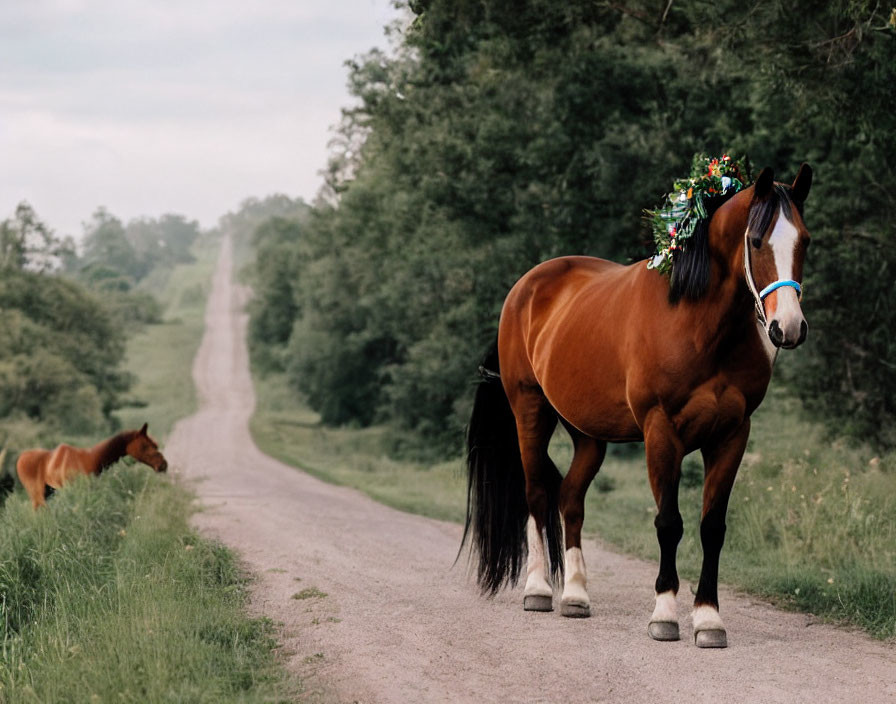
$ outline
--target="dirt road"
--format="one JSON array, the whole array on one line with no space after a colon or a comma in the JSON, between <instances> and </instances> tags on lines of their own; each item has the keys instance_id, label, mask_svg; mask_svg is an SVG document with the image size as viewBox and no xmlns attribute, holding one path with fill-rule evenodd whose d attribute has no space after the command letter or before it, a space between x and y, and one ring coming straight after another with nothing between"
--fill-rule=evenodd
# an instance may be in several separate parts
<instances>
[{"instance_id":1,"label":"dirt road","mask_svg":"<svg viewBox=\"0 0 896 704\"><path fill-rule=\"evenodd\" d=\"M206 333L193 367L202 410L178 424L165 450L173 466L195 483L205 509L196 519L201 528L237 549L259 578L253 589L253 609L281 623L287 665L305 679L309 698L349 702L788 702L896 702L896 649L853 632L817 624L808 616L780 612L751 598L722 591L722 614L728 628L730 648L718 652L694 647L689 621L689 585L683 584L679 601L683 640L671 643L652 642L646 633L657 566L607 552L591 542L585 546L593 618L565 620L557 613L524 613L520 588L489 601L481 598L462 567L451 568L460 538L460 527L402 513L375 503L354 490L330 486L265 456L255 446L247 429L254 402L244 339L243 293L231 283L231 251L225 241L207 311Z\"/></svg>"}]
</instances>

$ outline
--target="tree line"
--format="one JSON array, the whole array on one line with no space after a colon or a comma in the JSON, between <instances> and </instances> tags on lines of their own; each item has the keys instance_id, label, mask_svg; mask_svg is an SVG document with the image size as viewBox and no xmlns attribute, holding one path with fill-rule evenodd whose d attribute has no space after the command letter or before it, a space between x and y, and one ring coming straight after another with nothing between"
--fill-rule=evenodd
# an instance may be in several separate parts
<instances>
[{"instance_id":1,"label":"tree line","mask_svg":"<svg viewBox=\"0 0 896 704\"><path fill-rule=\"evenodd\" d=\"M892 110L896 70L896 14L873 2L711 3L658 1L594 2L412 0L409 25L391 30L396 44L391 54L376 50L350 63L350 88L357 105L344 110L319 202L242 231L255 245L251 345L257 368L284 372L328 424L385 422L437 451L456 449L467 415L477 362L494 337L502 300L516 279L536 263L552 256L583 253L631 263L653 253L643 211L658 204L676 177L684 176L694 152L747 154L755 169L773 165L780 181L790 182L802 160L812 164L817 177L804 214L813 239L805 279L804 309L810 322L809 343L779 365L778 374L801 397L807 408L841 432L886 446L896 444L896 294L893 287L896 252L891 215L896 207L896 111Z\"/></svg>"}]
</instances>

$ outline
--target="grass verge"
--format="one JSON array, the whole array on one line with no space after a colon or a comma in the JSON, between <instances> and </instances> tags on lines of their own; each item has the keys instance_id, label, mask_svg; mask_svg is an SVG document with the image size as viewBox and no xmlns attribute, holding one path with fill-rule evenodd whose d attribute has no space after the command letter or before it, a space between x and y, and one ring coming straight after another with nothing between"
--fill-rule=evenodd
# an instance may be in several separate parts
<instances>
[{"instance_id":1,"label":"grass verge","mask_svg":"<svg viewBox=\"0 0 896 704\"><path fill-rule=\"evenodd\" d=\"M750 443L731 499L725 548L722 553L720 573L725 583L763 596L782 606L810 612L824 618L856 624L877 638L896 639L896 455L878 457L870 451L832 440L820 427L801 419L797 402L773 386L766 402L754 416ZM355 487L375 499L399 509L446 520L463 521L466 484L460 459L429 465L389 458L384 428L325 428L278 375L256 376L257 408L251 423L252 436L264 452L327 481ZM622 551L650 560L659 558L653 523L656 511L647 481L642 446L612 447L587 499L585 531ZM703 465L696 453L684 461L680 503L686 531L679 548L679 570L683 577L696 581L703 556L699 536ZM564 432L558 431L550 451L561 470L569 466L572 450Z\"/></svg>"},{"instance_id":2,"label":"grass verge","mask_svg":"<svg viewBox=\"0 0 896 704\"><path fill-rule=\"evenodd\" d=\"M198 537L188 525L190 496L179 487L155 476L143 466L116 466L100 479L81 478L54 495L47 510L33 511L23 495L11 496L0 516L0 591L3 595L0 623L0 702L260 702L274 699L280 678L274 660L271 624L245 617L246 582L229 550Z\"/></svg>"},{"instance_id":3,"label":"grass verge","mask_svg":"<svg viewBox=\"0 0 896 704\"><path fill-rule=\"evenodd\" d=\"M354 487L376 500L401 510L443 520L462 521L465 510L465 484L459 459L431 464L390 459L385 429L376 427L360 429L327 427L320 424L317 415L299 401L282 376L270 375L264 378L254 377L257 399L256 410L250 422L250 430L258 446L270 456L330 483Z\"/></svg>"}]
</instances>

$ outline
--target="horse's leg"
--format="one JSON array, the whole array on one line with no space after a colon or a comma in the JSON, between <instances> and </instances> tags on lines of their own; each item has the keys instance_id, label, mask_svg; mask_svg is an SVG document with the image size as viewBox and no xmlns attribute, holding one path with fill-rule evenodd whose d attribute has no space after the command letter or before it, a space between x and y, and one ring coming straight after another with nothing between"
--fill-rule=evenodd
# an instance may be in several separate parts
<instances>
[{"instance_id":1,"label":"horse's leg","mask_svg":"<svg viewBox=\"0 0 896 704\"><path fill-rule=\"evenodd\" d=\"M35 510L41 506L45 505L45 498L46 484L43 478L43 474L40 461L34 462L29 462L20 457L17 463L17 472L19 479L30 499Z\"/></svg>"},{"instance_id":2,"label":"horse's leg","mask_svg":"<svg viewBox=\"0 0 896 704\"><path fill-rule=\"evenodd\" d=\"M564 522L565 554L564 588L561 600L561 615L571 617L590 617L590 601L587 591L587 581L585 564L581 548L581 533L584 516L584 499L591 482L598 471L605 455L606 443L586 436L575 430L570 429L575 449L572 464L561 484L558 505Z\"/></svg>"},{"instance_id":3,"label":"horse's leg","mask_svg":"<svg viewBox=\"0 0 896 704\"><path fill-rule=\"evenodd\" d=\"M527 577L524 593L524 609L531 611L551 611L553 590L549 578L549 561L544 540L545 529L550 530L556 522L549 513L556 512L556 491L561 479L559 472L548 456L547 450L550 439L557 422L557 415L539 389L524 389L513 395L511 403L516 421L521 456L526 478L526 496L530 514L527 525Z\"/></svg>"},{"instance_id":4,"label":"horse's leg","mask_svg":"<svg viewBox=\"0 0 896 704\"><path fill-rule=\"evenodd\" d=\"M749 435L751 421L747 421L732 434L706 445L702 450L705 467L705 475L700 533L704 553L701 573L694 604L693 623L696 644L700 647L727 647L726 631L719 616L718 591L718 577L719 559L726 531L725 519L730 495Z\"/></svg>"},{"instance_id":5,"label":"horse's leg","mask_svg":"<svg viewBox=\"0 0 896 704\"><path fill-rule=\"evenodd\" d=\"M538 611L547 612L552 611L553 588L547 578L548 571L542 531L538 529L535 517L531 513L527 522L527 544L528 548L527 565L527 577L524 592L524 609L528 611Z\"/></svg>"},{"instance_id":6,"label":"horse's leg","mask_svg":"<svg viewBox=\"0 0 896 704\"><path fill-rule=\"evenodd\" d=\"M46 485L40 487L36 485L26 486L26 490L31 500L35 510L46 505L46 499L47 495L46 490Z\"/></svg>"},{"instance_id":7,"label":"horse's leg","mask_svg":"<svg viewBox=\"0 0 896 704\"><path fill-rule=\"evenodd\" d=\"M660 566L655 585L655 607L648 626L648 633L655 640L679 640L676 597L679 585L676 563L677 546L683 534L683 524L678 505L678 493L683 455L683 448L668 419L663 415L654 415L645 433L645 450L650 484L658 510L654 523L660 548Z\"/></svg>"}]
</instances>

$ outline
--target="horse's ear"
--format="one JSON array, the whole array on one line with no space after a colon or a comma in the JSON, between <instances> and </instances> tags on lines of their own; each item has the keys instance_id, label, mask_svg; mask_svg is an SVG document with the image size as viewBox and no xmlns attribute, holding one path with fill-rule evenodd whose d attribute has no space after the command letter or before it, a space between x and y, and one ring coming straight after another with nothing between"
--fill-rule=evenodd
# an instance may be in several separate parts
<instances>
[{"instance_id":1,"label":"horse's ear","mask_svg":"<svg viewBox=\"0 0 896 704\"><path fill-rule=\"evenodd\" d=\"M147 436L148 423L145 422L139 431L139 435Z\"/></svg>"},{"instance_id":2,"label":"horse's ear","mask_svg":"<svg viewBox=\"0 0 896 704\"><path fill-rule=\"evenodd\" d=\"M774 186L774 170L770 167L765 167L760 173L756 181L754 191L754 198L758 200L765 200L770 194Z\"/></svg>"},{"instance_id":3,"label":"horse's ear","mask_svg":"<svg viewBox=\"0 0 896 704\"><path fill-rule=\"evenodd\" d=\"M803 163L800 167L797 175L792 185L792 199L796 202L800 204L804 203L808 195L812 182L813 176L813 172L811 168L807 163Z\"/></svg>"}]
</instances>

